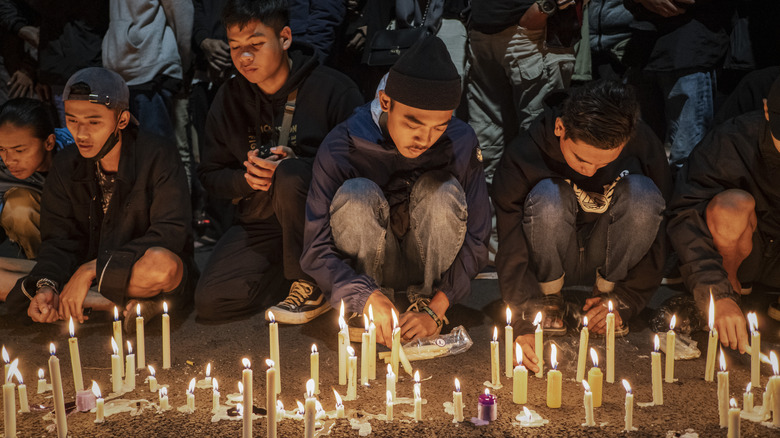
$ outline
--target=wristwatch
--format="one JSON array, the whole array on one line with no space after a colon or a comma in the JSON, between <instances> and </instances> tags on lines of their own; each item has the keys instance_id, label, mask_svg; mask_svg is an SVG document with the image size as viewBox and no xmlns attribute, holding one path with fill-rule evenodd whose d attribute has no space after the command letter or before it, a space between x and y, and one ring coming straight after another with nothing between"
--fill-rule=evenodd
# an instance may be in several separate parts
<instances>
[{"instance_id":1,"label":"wristwatch","mask_svg":"<svg viewBox=\"0 0 780 438\"><path fill-rule=\"evenodd\" d=\"M547 15L553 15L557 10L557 4L555 0L536 0L536 3L541 11Z\"/></svg>"}]
</instances>

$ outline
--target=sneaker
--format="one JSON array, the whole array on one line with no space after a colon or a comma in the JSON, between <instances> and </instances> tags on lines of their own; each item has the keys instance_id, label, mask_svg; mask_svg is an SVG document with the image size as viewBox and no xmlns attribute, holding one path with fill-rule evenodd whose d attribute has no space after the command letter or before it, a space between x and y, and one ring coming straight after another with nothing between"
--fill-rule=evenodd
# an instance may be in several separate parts
<instances>
[{"instance_id":1,"label":"sneaker","mask_svg":"<svg viewBox=\"0 0 780 438\"><path fill-rule=\"evenodd\" d=\"M555 294L545 295L539 299L538 304L543 315L542 329L545 336L562 336L566 334L567 328L564 319L565 304L562 295L559 293ZM559 325L557 328L555 325ZM555 324L557 322L560 324Z\"/></svg>"},{"instance_id":2,"label":"sneaker","mask_svg":"<svg viewBox=\"0 0 780 438\"><path fill-rule=\"evenodd\" d=\"M277 322L287 324L305 324L331 308L330 304L325 298L321 291L316 285L303 280L298 280L292 284L287 298L276 305L269 308L268 310L273 312ZM266 319L268 319L268 312L266 312Z\"/></svg>"}]
</instances>

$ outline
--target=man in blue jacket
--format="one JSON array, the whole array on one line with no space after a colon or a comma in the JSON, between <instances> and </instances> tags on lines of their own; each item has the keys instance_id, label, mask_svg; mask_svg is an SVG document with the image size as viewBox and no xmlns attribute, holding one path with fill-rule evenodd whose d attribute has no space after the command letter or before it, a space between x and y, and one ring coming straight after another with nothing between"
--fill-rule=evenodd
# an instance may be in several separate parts
<instances>
[{"instance_id":1,"label":"man in blue jacket","mask_svg":"<svg viewBox=\"0 0 780 438\"><path fill-rule=\"evenodd\" d=\"M487 190L474 131L465 123L451 116L460 99L460 78L443 42L435 37L428 37L409 49L390 70L385 87L371 104L360 107L347 121L339 125L326 137L317 154L307 202L302 268L313 277L334 306L343 300L348 311L365 314L372 307L379 341L387 345L391 342L395 290L404 290L412 306L400 316L399 327L404 340L433 335L440 331L447 309L470 293L470 281L487 262L487 242L490 226Z\"/></svg>"}]
</instances>

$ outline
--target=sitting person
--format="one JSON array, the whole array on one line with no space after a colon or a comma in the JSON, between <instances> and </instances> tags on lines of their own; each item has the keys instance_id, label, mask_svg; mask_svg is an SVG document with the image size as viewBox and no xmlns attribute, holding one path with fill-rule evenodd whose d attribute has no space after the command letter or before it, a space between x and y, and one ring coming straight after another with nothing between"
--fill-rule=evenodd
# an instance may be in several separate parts
<instances>
[{"instance_id":1,"label":"sitting person","mask_svg":"<svg viewBox=\"0 0 780 438\"><path fill-rule=\"evenodd\" d=\"M497 270L503 300L522 317L516 319L517 340L529 360L528 367L535 372L541 352L535 352L531 320L540 309L544 315L542 329L553 336L566 333L565 306L561 291L566 286L585 286L593 290L583 307L590 332L605 334L608 299L614 302L616 334L627 334L627 321L640 311L660 284L665 257L665 227L661 226L665 205L671 191L671 175L662 145L648 127L638 119L638 105L630 89L616 82L596 81L567 93L553 93L546 98L546 109L530 128L507 147L494 178L492 196L496 210L499 242Z\"/></svg>"},{"instance_id":2,"label":"sitting person","mask_svg":"<svg viewBox=\"0 0 780 438\"><path fill-rule=\"evenodd\" d=\"M89 318L83 309L108 310L116 306L128 313L138 302L146 319L161 311L161 306L150 299L160 296L183 303L197 276L193 255L189 194L183 166L172 143L132 126L135 121L128 111L128 87L119 75L106 69L93 67L78 71L69 80L63 93L67 126L74 138L77 147L64 150L55 157L43 190L41 211L42 243L37 262L30 272L22 274L6 299L12 313L26 310L29 317L38 322L50 322L71 317L81 322ZM89 289L97 284L97 291Z\"/></svg>"},{"instance_id":3,"label":"sitting person","mask_svg":"<svg viewBox=\"0 0 780 438\"><path fill-rule=\"evenodd\" d=\"M780 78L774 82L764 103L764 110L747 113L727 121L710 132L694 150L678 174L670 210L668 233L680 260L680 270L687 287L692 293L700 312L707 315L711 296L714 300L715 316L714 324L722 344L745 353L749 343L745 319L739 305L740 295L751 293L750 283L756 282L776 288L780 285L780 172ZM771 317L780 321L780 304L774 302L768 311Z\"/></svg>"},{"instance_id":4,"label":"sitting person","mask_svg":"<svg viewBox=\"0 0 780 438\"><path fill-rule=\"evenodd\" d=\"M306 207L306 223L301 263L304 270L315 279L334 307L343 301L347 311L366 314L372 306L378 342L388 345L392 342L392 311L396 311L394 290L404 290L412 305L399 319L401 338L410 340L439 333L449 307L470 295L470 282L487 263L487 241L490 230L490 216L486 185L475 133L468 125L451 116L460 102L461 86L460 78L443 42L436 37L426 37L404 53L389 72L385 89L379 91L374 101L357 109L355 113L326 137L317 155ZM362 328L363 318L353 318Z\"/></svg>"},{"instance_id":5,"label":"sitting person","mask_svg":"<svg viewBox=\"0 0 780 438\"><path fill-rule=\"evenodd\" d=\"M0 106L0 193L3 203L0 223L9 239L19 245L27 259L35 259L41 244L40 229L40 205L43 186L55 153L66 145L74 142L67 129L55 128L50 114L41 101L28 98L15 98ZM0 299L4 298L16 280L8 285L0 283Z\"/></svg>"},{"instance_id":6,"label":"sitting person","mask_svg":"<svg viewBox=\"0 0 780 438\"><path fill-rule=\"evenodd\" d=\"M229 0L222 12L232 61L240 74L226 81L215 97L206 122L204 156L198 170L199 177L209 195L237 203L236 223L228 229L216 245L195 292L195 304L199 319L217 321L248 316L271 306L276 321L289 324L302 324L331 309L313 279L301 269L300 260L303 243L304 213L314 157L322 141L330 130L347 118L362 101L359 91L352 81L341 73L320 64L312 46L292 41L287 2L282 0Z\"/></svg>"}]
</instances>

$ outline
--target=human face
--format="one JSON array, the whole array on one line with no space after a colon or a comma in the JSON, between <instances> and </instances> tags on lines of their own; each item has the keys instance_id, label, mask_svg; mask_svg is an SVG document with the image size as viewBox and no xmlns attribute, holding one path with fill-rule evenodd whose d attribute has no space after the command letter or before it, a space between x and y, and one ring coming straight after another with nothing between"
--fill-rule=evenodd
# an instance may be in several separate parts
<instances>
[{"instance_id":1,"label":"human face","mask_svg":"<svg viewBox=\"0 0 780 438\"><path fill-rule=\"evenodd\" d=\"M559 143L564 158L569 167L578 173L587 177L591 177L600 169L608 165L616 159L617 159L625 146L625 143L616 148L607 150L596 147L580 141L576 141L570 138L565 138L565 128L561 119L557 117L555 125L555 135L559 137Z\"/></svg>"},{"instance_id":2,"label":"human face","mask_svg":"<svg viewBox=\"0 0 780 438\"><path fill-rule=\"evenodd\" d=\"M277 34L272 27L267 26L258 20L253 20L242 27L237 25L231 26L226 29L232 62L238 70L248 81L257 85L267 94L272 94L279 90L286 80L289 73L286 51L291 45L291 29L286 26Z\"/></svg>"},{"instance_id":3,"label":"human face","mask_svg":"<svg viewBox=\"0 0 780 438\"><path fill-rule=\"evenodd\" d=\"M35 171L48 171L51 163L51 153L55 144L55 137L53 133L43 140L35 137L33 127L20 127L10 123L5 123L0 128L0 157L12 175L21 180L28 179Z\"/></svg>"},{"instance_id":4,"label":"human face","mask_svg":"<svg viewBox=\"0 0 780 438\"><path fill-rule=\"evenodd\" d=\"M129 120L129 114L126 110L120 114L118 119L115 111L105 106L84 100L66 100L64 104L67 127L74 139L80 154L85 158L92 158L97 156L106 141L116 129L125 129Z\"/></svg>"},{"instance_id":5,"label":"human face","mask_svg":"<svg viewBox=\"0 0 780 438\"><path fill-rule=\"evenodd\" d=\"M441 136L445 131L452 118L452 110L441 111L433 110L424 110L408 106L393 100L381 90L379 97L382 110L387 113L387 129L393 141L401 155L407 158L417 158L430 148Z\"/></svg>"}]
</instances>

